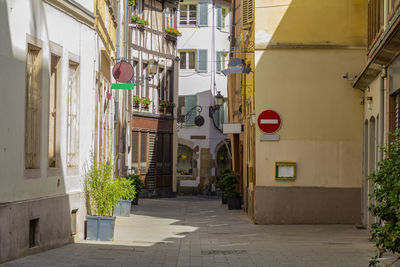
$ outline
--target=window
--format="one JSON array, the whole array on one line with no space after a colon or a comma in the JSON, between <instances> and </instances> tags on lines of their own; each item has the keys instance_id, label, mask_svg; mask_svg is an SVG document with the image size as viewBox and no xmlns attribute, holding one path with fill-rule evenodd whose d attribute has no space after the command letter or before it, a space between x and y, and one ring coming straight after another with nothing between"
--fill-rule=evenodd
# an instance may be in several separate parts
<instances>
[{"instance_id":1,"label":"window","mask_svg":"<svg viewBox=\"0 0 400 267\"><path fill-rule=\"evenodd\" d=\"M58 108L57 105L59 77L59 64L60 58L58 56L51 54L51 72L50 81L49 104L49 124L48 147L48 167L53 168L59 167L57 161L58 150L57 143L57 112Z\"/></svg>"},{"instance_id":2,"label":"window","mask_svg":"<svg viewBox=\"0 0 400 267\"><path fill-rule=\"evenodd\" d=\"M218 73L222 71L223 70L228 68L228 53L226 52L217 52L216 57L216 70Z\"/></svg>"},{"instance_id":3,"label":"window","mask_svg":"<svg viewBox=\"0 0 400 267\"><path fill-rule=\"evenodd\" d=\"M180 175L192 175L192 158L193 150L185 145L180 144L178 145L177 166L177 174Z\"/></svg>"},{"instance_id":4,"label":"window","mask_svg":"<svg viewBox=\"0 0 400 267\"><path fill-rule=\"evenodd\" d=\"M32 45L28 45L26 67L26 91L25 114L25 169L40 169L40 144L41 128L40 124L41 120L41 86L42 64L42 56L41 49Z\"/></svg>"},{"instance_id":5,"label":"window","mask_svg":"<svg viewBox=\"0 0 400 267\"><path fill-rule=\"evenodd\" d=\"M255 0L243 0L242 13L242 20L243 28L248 28L250 27L253 20L253 15L254 11L253 2Z\"/></svg>"},{"instance_id":6,"label":"window","mask_svg":"<svg viewBox=\"0 0 400 267\"><path fill-rule=\"evenodd\" d=\"M181 51L180 54L180 68L181 70L188 69L195 69L196 61L196 52L194 51Z\"/></svg>"},{"instance_id":7,"label":"window","mask_svg":"<svg viewBox=\"0 0 400 267\"><path fill-rule=\"evenodd\" d=\"M163 171L163 153L164 149L163 144L164 144L163 139L163 134L159 133L157 135L157 151L156 156L157 154L156 172L158 173L162 173Z\"/></svg>"},{"instance_id":8,"label":"window","mask_svg":"<svg viewBox=\"0 0 400 267\"><path fill-rule=\"evenodd\" d=\"M164 9L165 17L165 27L175 27L175 18L174 14L175 14L172 8L167 7L167 8Z\"/></svg>"},{"instance_id":9,"label":"window","mask_svg":"<svg viewBox=\"0 0 400 267\"><path fill-rule=\"evenodd\" d=\"M68 87L67 120L67 167L78 167L78 154L79 138L78 134L79 124L78 116L79 102L79 66L77 63L71 61L69 62L68 79Z\"/></svg>"},{"instance_id":10,"label":"window","mask_svg":"<svg viewBox=\"0 0 400 267\"><path fill-rule=\"evenodd\" d=\"M229 9L224 7L218 6L217 7L217 28L220 29L224 29L226 26L226 21L227 17L229 14Z\"/></svg>"},{"instance_id":11,"label":"window","mask_svg":"<svg viewBox=\"0 0 400 267\"><path fill-rule=\"evenodd\" d=\"M145 1L141 0L135 0L135 6L133 8L133 12L137 14L142 14L143 10L143 2Z\"/></svg>"},{"instance_id":12,"label":"window","mask_svg":"<svg viewBox=\"0 0 400 267\"><path fill-rule=\"evenodd\" d=\"M197 4L180 4L180 21L179 19L180 25L197 25Z\"/></svg>"},{"instance_id":13,"label":"window","mask_svg":"<svg viewBox=\"0 0 400 267\"><path fill-rule=\"evenodd\" d=\"M147 168L147 133L145 132L141 132L141 136L140 155L140 171L141 173L145 173Z\"/></svg>"},{"instance_id":14,"label":"window","mask_svg":"<svg viewBox=\"0 0 400 267\"><path fill-rule=\"evenodd\" d=\"M140 132L134 131L132 133L132 168L135 172L139 170L139 133Z\"/></svg>"},{"instance_id":15,"label":"window","mask_svg":"<svg viewBox=\"0 0 400 267\"><path fill-rule=\"evenodd\" d=\"M197 109L190 110L197 105L197 95L189 95L187 96L179 96L178 101L178 122L183 123L187 126L194 126L194 119L197 115Z\"/></svg>"}]
</instances>

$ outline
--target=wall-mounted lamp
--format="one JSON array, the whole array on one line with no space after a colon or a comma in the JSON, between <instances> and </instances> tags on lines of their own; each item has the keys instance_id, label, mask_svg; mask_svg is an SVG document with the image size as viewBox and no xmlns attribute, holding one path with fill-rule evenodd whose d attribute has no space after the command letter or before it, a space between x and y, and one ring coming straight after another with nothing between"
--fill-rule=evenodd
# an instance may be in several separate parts
<instances>
[{"instance_id":1,"label":"wall-mounted lamp","mask_svg":"<svg viewBox=\"0 0 400 267\"><path fill-rule=\"evenodd\" d=\"M154 78L154 77L157 73L158 65L158 61L157 61L154 59L150 59L148 64L147 66L148 72L148 76L146 78L147 81L149 81Z\"/></svg>"}]
</instances>

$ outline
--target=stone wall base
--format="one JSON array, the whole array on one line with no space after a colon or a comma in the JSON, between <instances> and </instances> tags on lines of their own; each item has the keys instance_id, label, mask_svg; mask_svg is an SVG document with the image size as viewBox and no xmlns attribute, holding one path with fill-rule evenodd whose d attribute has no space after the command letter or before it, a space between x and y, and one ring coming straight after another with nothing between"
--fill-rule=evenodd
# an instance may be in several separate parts
<instances>
[{"instance_id":1,"label":"stone wall base","mask_svg":"<svg viewBox=\"0 0 400 267\"><path fill-rule=\"evenodd\" d=\"M70 195L64 195L40 198L31 200L22 201L0 204L0 263L24 256L37 253L46 250L64 245L72 242L76 239L81 239L84 235L84 222L86 215L84 197L84 193L75 193ZM32 224L33 220L36 220L35 246L30 247L30 228L33 229ZM73 210L76 211L76 234L73 235L71 231L72 227L72 218L71 214Z\"/></svg>"},{"instance_id":2,"label":"stone wall base","mask_svg":"<svg viewBox=\"0 0 400 267\"><path fill-rule=\"evenodd\" d=\"M256 186L254 198L254 215L253 219L256 224L360 224L361 220L361 188L334 188L312 187L278 187Z\"/></svg>"}]
</instances>

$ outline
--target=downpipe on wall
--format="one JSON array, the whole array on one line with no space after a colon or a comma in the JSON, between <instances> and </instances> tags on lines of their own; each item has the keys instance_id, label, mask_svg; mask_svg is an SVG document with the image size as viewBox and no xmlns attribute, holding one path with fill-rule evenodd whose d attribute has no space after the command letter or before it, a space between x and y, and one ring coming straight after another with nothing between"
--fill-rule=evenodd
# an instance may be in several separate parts
<instances>
[{"instance_id":1,"label":"downpipe on wall","mask_svg":"<svg viewBox=\"0 0 400 267\"><path fill-rule=\"evenodd\" d=\"M384 129L385 116L384 115L385 106L385 101L384 96L385 98L386 85L387 71L387 67L383 65L382 71L380 76L381 78L380 80L379 103L380 101L379 110L380 117L379 122L379 145L381 148L384 144L384 138L385 134ZM380 162L383 158L383 151L379 151L378 155L378 159Z\"/></svg>"}]
</instances>

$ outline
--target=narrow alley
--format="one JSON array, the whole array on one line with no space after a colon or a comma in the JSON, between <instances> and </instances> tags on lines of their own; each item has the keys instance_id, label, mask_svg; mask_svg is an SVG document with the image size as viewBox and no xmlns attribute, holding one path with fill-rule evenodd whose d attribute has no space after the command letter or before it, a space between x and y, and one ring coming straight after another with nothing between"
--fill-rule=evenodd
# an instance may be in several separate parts
<instances>
[{"instance_id":1,"label":"narrow alley","mask_svg":"<svg viewBox=\"0 0 400 267\"><path fill-rule=\"evenodd\" d=\"M83 241L6 263L4 266L164 266L366 266L374 250L373 243L368 241L368 233L364 230L358 230L352 225L256 225L250 222L246 213L240 210L229 210L222 204L220 199L188 196L166 199L141 199L138 206L133 207L130 217L118 217L116 221L115 234L115 241L111 242Z\"/></svg>"}]
</instances>

